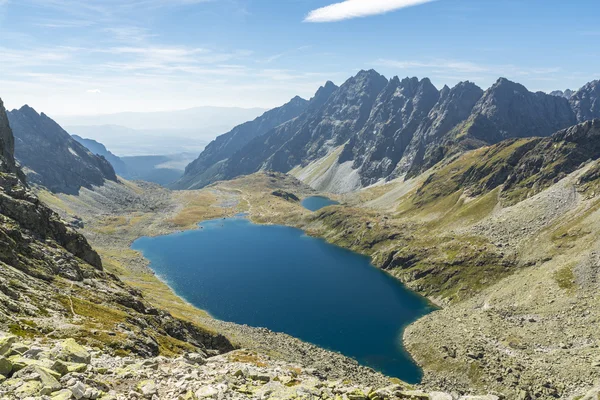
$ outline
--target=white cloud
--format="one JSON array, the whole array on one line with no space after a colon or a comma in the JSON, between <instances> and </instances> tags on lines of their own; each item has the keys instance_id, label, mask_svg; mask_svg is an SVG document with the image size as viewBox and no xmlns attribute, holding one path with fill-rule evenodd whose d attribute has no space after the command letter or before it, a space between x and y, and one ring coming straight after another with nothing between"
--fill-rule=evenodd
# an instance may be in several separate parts
<instances>
[{"instance_id":1,"label":"white cloud","mask_svg":"<svg viewBox=\"0 0 600 400\"><path fill-rule=\"evenodd\" d=\"M305 19L305 22L330 22L362 17L377 15L386 13L404 8L415 6L431 2L437 0L345 0L345 1L337 3L311 11Z\"/></svg>"},{"instance_id":2,"label":"white cloud","mask_svg":"<svg viewBox=\"0 0 600 400\"><path fill-rule=\"evenodd\" d=\"M100 89L90 89L86 91L87 93L94 94L98 94L102 93Z\"/></svg>"}]
</instances>

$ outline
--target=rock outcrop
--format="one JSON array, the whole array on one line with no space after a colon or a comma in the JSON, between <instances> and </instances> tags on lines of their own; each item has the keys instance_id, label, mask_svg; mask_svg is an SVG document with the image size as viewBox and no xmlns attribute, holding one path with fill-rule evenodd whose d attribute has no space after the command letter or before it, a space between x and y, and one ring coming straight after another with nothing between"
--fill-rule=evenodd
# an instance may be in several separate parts
<instances>
[{"instance_id":1,"label":"rock outcrop","mask_svg":"<svg viewBox=\"0 0 600 400\"><path fill-rule=\"evenodd\" d=\"M53 192L76 194L82 186L88 188L101 185L107 180L117 181L117 177L111 164L103 157L94 155L74 139L55 122L43 113L39 115L32 107L24 106L20 109L8 112L8 119L15 138L15 157L22 167L28 178L28 182L41 185Z\"/></svg>"}]
</instances>

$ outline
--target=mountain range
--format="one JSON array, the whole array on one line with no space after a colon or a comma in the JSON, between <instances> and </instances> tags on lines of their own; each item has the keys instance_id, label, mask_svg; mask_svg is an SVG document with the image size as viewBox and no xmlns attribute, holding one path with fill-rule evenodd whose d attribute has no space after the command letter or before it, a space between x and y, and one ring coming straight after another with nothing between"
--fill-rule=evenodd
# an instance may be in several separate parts
<instances>
[{"instance_id":1,"label":"mountain range","mask_svg":"<svg viewBox=\"0 0 600 400\"><path fill-rule=\"evenodd\" d=\"M581 122L600 117L600 81L590 82L576 92L533 93L520 84L501 78L491 87L485 91L470 82L462 82L451 88L446 86L439 90L426 78L388 79L373 70L360 72L339 87L328 81L309 102L297 99L277 109L277 113L267 112L252 122L236 128L213 141L196 160L187 167L184 175L173 187L177 189L201 188L216 181L229 179L263 170L291 173L319 190L342 193L403 176L416 176L447 158L466 151L513 138L544 137Z\"/></svg>"}]
</instances>

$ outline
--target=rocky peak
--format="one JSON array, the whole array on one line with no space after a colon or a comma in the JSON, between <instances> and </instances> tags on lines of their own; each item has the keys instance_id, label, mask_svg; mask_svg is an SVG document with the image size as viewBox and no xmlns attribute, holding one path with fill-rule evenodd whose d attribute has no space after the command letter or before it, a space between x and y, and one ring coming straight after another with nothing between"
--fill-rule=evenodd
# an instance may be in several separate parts
<instances>
[{"instance_id":1,"label":"rocky peak","mask_svg":"<svg viewBox=\"0 0 600 400\"><path fill-rule=\"evenodd\" d=\"M589 82L571 96L570 103L576 115L579 122L590 120L596 118L600 118L600 80L594 80L596 81Z\"/></svg>"},{"instance_id":2,"label":"rocky peak","mask_svg":"<svg viewBox=\"0 0 600 400\"><path fill-rule=\"evenodd\" d=\"M575 124L576 120L567 100L563 98L549 95L541 92L533 93L527 90L523 85L510 81L505 78L500 78L491 88L487 90L475 106L472 114L464 129L458 134L461 136L465 135L473 139L489 144L496 143L507 138L539 136L548 136L559 130Z\"/></svg>"},{"instance_id":3,"label":"rocky peak","mask_svg":"<svg viewBox=\"0 0 600 400\"><path fill-rule=\"evenodd\" d=\"M105 180L118 181L114 169L104 157L94 155L74 139L55 122L45 114L38 114L32 107L24 106L18 110L14 110L8 113L8 119L15 138L15 157L26 170L29 182L44 186L53 192L77 193L81 187L90 188L94 185L98 186L103 185Z\"/></svg>"},{"instance_id":4,"label":"rocky peak","mask_svg":"<svg viewBox=\"0 0 600 400\"><path fill-rule=\"evenodd\" d=\"M334 92L340 88L332 82L328 80L325 85L320 87L315 94L310 100L309 103L310 103L309 108L311 110L315 110L323 106Z\"/></svg>"}]
</instances>

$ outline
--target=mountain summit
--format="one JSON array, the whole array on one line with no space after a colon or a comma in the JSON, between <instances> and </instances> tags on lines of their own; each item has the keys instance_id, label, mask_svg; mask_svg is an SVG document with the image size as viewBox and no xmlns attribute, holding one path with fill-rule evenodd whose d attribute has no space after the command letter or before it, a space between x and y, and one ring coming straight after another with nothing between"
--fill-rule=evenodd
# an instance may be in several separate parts
<instances>
[{"instance_id":1,"label":"mountain summit","mask_svg":"<svg viewBox=\"0 0 600 400\"><path fill-rule=\"evenodd\" d=\"M77 193L81 187L90 188L94 185L98 186L103 184L105 180L117 181L117 177L112 166L104 157L95 155L74 139L54 121L43 113L39 114L32 108L26 105L20 109L9 112L8 117L15 139L15 157L24 169L30 183L39 184L54 192L60 192L72 194Z\"/></svg>"}]
</instances>

